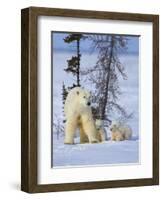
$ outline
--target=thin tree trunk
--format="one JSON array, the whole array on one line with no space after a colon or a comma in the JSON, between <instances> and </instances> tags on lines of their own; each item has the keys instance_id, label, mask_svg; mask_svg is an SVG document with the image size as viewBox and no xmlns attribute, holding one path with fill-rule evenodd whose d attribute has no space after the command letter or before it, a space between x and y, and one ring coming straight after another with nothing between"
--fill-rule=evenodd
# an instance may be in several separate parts
<instances>
[{"instance_id":1,"label":"thin tree trunk","mask_svg":"<svg viewBox=\"0 0 163 200\"><path fill-rule=\"evenodd\" d=\"M79 38L77 41L77 56L78 60L77 67L77 86L80 86L80 51L79 42Z\"/></svg>"},{"instance_id":2,"label":"thin tree trunk","mask_svg":"<svg viewBox=\"0 0 163 200\"><path fill-rule=\"evenodd\" d=\"M107 73L105 85L106 85L104 93L104 100L103 105L101 111L102 109L101 113L101 117L103 121L105 119L106 105L107 107L108 97L108 92L110 80L110 72L112 61L113 54L114 40L114 36L111 36L111 46L109 58L108 68Z\"/></svg>"}]
</instances>

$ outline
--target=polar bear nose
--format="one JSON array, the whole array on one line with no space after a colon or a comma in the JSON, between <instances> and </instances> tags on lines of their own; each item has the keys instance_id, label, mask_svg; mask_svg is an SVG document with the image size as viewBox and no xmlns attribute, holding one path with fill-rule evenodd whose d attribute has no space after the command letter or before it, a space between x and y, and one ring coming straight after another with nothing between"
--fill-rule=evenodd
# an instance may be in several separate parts
<instances>
[{"instance_id":1,"label":"polar bear nose","mask_svg":"<svg viewBox=\"0 0 163 200\"><path fill-rule=\"evenodd\" d=\"M110 128L110 131L112 131L112 128Z\"/></svg>"},{"instance_id":2,"label":"polar bear nose","mask_svg":"<svg viewBox=\"0 0 163 200\"><path fill-rule=\"evenodd\" d=\"M89 102L86 104L89 106L92 104Z\"/></svg>"}]
</instances>

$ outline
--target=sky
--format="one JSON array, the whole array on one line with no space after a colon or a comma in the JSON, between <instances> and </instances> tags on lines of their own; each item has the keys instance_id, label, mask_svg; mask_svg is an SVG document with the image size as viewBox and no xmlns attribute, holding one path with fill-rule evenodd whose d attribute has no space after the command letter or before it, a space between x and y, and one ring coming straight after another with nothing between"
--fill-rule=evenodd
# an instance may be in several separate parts
<instances>
[{"instance_id":1,"label":"sky","mask_svg":"<svg viewBox=\"0 0 163 200\"><path fill-rule=\"evenodd\" d=\"M54 32L52 33L53 41L53 49L54 51L59 50L57 51L62 50L66 51L66 50L70 51L74 49L75 49L75 47L73 43L69 44L65 43L63 39L69 34L58 32ZM139 49L139 36L127 36L128 40L127 47L127 53L138 53ZM81 51L84 52L85 50L85 52L90 50L91 45L91 41L90 41L86 39L87 40L82 40L80 44Z\"/></svg>"}]
</instances>

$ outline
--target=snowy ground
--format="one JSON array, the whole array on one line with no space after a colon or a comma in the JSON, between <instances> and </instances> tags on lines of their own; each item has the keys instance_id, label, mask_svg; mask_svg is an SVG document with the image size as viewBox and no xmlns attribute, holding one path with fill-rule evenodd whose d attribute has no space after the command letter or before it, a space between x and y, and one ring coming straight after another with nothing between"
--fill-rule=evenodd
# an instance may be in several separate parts
<instances>
[{"instance_id":1,"label":"snowy ground","mask_svg":"<svg viewBox=\"0 0 163 200\"><path fill-rule=\"evenodd\" d=\"M55 142L53 153L54 157L53 161L53 165L54 167L65 166L69 167L70 166L94 165L111 164L117 164L134 163L138 163L139 160L138 155L138 149L139 141L137 137L133 137L131 140L118 142L106 141L102 143L96 144L79 144L78 142L78 138L75 140L76 144L74 145L65 145L64 146L62 138L61 140L56 140L56 138L54 138Z\"/></svg>"},{"instance_id":2,"label":"snowy ground","mask_svg":"<svg viewBox=\"0 0 163 200\"><path fill-rule=\"evenodd\" d=\"M139 86L138 79L138 55L131 54L127 55L122 55L121 58L122 63L124 64L129 78L125 81L120 78L120 83L122 94L120 100L121 105L124 105L129 113L132 112L134 113L134 117L127 122L131 127L133 131L133 135L132 139L128 141L116 142L112 142L109 140L103 143L95 144L79 144L78 142L79 138L76 138L75 145L64 145L63 140L64 140L63 135L59 134L59 141L56 137L56 128L53 129L53 140L52 153L53 167L64 167L73 166L71 167L86 165L116 164L139 163L139 109L138 104L139 100L138 90ZM66 60L71 57L71 53L61 52L55 52L53 59L54 59L53 78L53 121L57 121L58 120L61 124L64 118L63 113L62 95L61 94L62 90L62 86L63 80L66 85L71 85L74 80L73 76L67 74L63 69L67 64ZM82 54L81 65L87 67L94 65L98 55ZM83 77L82 81L82 85L87 89L91 90L90 84L86 82Z\"/></svg>"}]
</instances>

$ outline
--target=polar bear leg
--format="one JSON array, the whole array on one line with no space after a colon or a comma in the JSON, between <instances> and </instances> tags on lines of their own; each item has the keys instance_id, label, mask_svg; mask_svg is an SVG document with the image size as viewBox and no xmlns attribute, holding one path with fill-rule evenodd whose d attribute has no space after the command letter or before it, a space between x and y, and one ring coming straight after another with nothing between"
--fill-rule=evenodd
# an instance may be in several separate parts
<instances>
[{"instance_id":1,"label":"polar bear leg","mask_svg":"<svg viewBox=\"0 0 163 200\"><path fill-rule=\"evenodd\" d=\"M100 140L101 142L105 141L105 134L103 130L100 130L99 134L100 132Z\"/></svg>"},{"instance_id":2,"label":"polar bear leg","mask_svg":"<svg viewBox=\"0 0 163 200\"><path fill-rule=\"evenodd\" d=\"M80 135L80 141L81 145L83 143L88 143L89 141L87 135L85 133L83 128L81 124L79 125Z\"/></svg>"},{"instance_id":3,"label":"polar bear leg","mask_svg":"<svg viewBox=\"0 0 163 200\"><path fill-rule=\"evenodd\" d=\"M97 129L97 136L96 136L100 143L102 141L101 138L100 130L99 132Z\"/></svg>"},{"instance_id":4,"label":"polar bear leg","mask_svg":"<svg viewBox=\"0 0 163 200\"><path fill-rule=\"evenodd\" d=\"M101 139L103 143L105 140L106 140L104 132L102 132Z\"/></svg>"},{"instance_id":5,"label":"polar bear leg","mask_svg":"<svg viewBox=\"0 0 163 200\"><path fill-rule=\"evenodd\" d=\"M129 132L128 129L124 135L124 138L127 140L131 139L132 135L132 133L129 129Z\"/></svg>"},{"instance_id":6,"label":"polar bear leg","mask_svg":"<svg viewBox=\"0 0 163 200\"><path fill-rule=\"evenodd\" d=\"M82 123L83 129L88 138L90 143L98 143L99 142L97 138L96 137L96 129L94 124L93 121L88 119L89 120L82 120Z\"/></svg>"},{"instance_id":7,"label":"polar bear leg","mask_svg":"<svg viewBox=\"0 0 163 200\"><path fill-rule=\"evenodd\" d=\"M72 119L70 119L66 121L65 130L65 138L64 143L67 144L73 144L74 143L74 139L75 131L77 127L77 123L76 120Z\"/></svg>"},{"instance_id":8,"label":"polar bear leg","mask_svg":"<svg viewBox=\"0 0 163 200\"><path fill-rule=\"evenodd\" d=\"M116 136L116 141L123 141L124 139L123 135L121 134L123 133L118 133Z\"/></svg>"},{"instance_id":9,"label":"polar bear leg","mask_svg":"<svg viewBox=\"0 0 163 200\"><path fill-rule=\"evenodd\" d=\"M102 130L97 130L97 138L99 141L100 142L106 141L105 140L105 138Z\"/></svg>"},{"instance_id":10,"label":"polar bear leg","mask_svg":"<svg viewBox=\"0 0 163 200\"><path fill-rule=\"evenodd\" d=\"M112 132L111 135L111 141L115 141L116 140L116 136L115 133Z\"/></svg>"}]
</instances>

